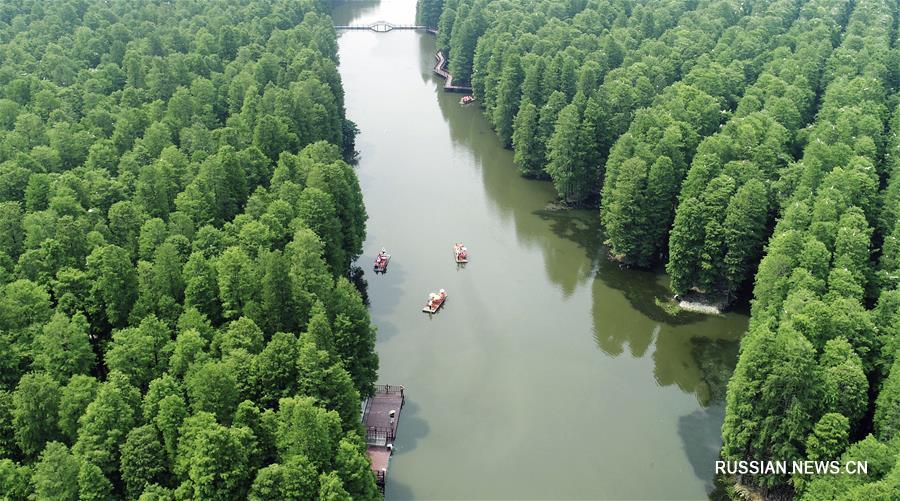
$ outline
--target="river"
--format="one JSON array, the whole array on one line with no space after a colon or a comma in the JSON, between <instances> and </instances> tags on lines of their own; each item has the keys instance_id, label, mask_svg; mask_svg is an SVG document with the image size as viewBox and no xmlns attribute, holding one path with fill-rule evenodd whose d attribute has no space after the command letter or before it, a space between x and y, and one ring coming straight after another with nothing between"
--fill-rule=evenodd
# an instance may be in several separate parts
<instances>
[{"instance_id":1,"label":"river","mask_svg":"<svg viewBox=\"0 0 900 501\"><path fill-rule=\"evenodd\" d=\"M713 465L718 453L726 383L736 360L738 341L748 322L745 312L719 316L669 315L656 304L668 295L664 274L621 269L605 259L596 211L551 211L546 206L556 197L549 183L525 180L516 173L511 152L503 148L476 106L460 107L460 95L441 92L441 80L432 73L435 44L431 34L411 31L339 33L340 71L345 89L348 116L358 124L359 177L369 217L362 264L367 271L372 320L378 328L379 382L405 385L407 398L388 475L386 499L703 499L712 488ZM415 0L336 3L333 13L337 25L383 20L398 24L414 23ZM449 293L444 309L432 317L420 311L428 293L442 288ZM387 274L375 276L370 271L375 254L384 246L393 256ZM457 269L450 248L455 241L465 242L472 254L469 265Z\"/></svg>"}]
</instances>

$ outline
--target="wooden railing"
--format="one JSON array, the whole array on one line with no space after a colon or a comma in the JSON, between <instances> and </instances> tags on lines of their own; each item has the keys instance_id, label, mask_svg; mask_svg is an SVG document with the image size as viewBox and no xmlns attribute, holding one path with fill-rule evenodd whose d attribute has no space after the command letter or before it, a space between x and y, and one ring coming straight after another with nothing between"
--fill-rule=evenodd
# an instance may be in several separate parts
<instances>
[{"instance_id":1,"label":"wooden railing","mask_svg":"<svg viewBox=\"0 0 900 501\"><path fill-rule=\"evenodd\" d=\"M452 92L471 93L473 88L466 86L453 85L453 77L447 70L448 61L446 59L442 51L438 50L435 55L436 63L433 69L434 72L446 80L443 87L446 92Z\"/></svg>"}]
</instances>

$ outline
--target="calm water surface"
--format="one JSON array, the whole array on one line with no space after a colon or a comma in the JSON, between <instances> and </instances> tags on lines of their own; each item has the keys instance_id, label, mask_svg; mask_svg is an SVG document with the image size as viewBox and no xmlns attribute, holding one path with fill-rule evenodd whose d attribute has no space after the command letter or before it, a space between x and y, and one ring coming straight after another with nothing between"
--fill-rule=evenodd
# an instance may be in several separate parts
<instances>
[{"instance_id":1,"label":"calm water surface","mask_svg":"<svg viewBox=\"0 0 900 501\"><path fill-rule=\"evenodd\" d=\"M408 393L388 478L387 499L467 499L704 498L709 490L720 438L725 383L735 363L738 338L748 325L746 315L733 313L719 317L667 316L654 301L667 295L664 275L619 269L604 259L596 211L555 212L544 209L555 197L550 184L521 179L515 171L511 152L503 149L476 107L459 107L459 95L441 93L439 79L432 75L434 39L426 33L352 31L339 35L340 59L349 117L358 124L359 175L369 216L367 241L361 263L367 270L382 245L394 255L386 276L367 274L373 322L378 326L379 382L405 385ZM334 10L335 23L414 22L415 0L339 3ZM445 288L449 295L445 308L432 318L420 311L429 291ZM458 270L450 249L455 240L468 244L472 262Z\"/></svg>"}]
</instances>

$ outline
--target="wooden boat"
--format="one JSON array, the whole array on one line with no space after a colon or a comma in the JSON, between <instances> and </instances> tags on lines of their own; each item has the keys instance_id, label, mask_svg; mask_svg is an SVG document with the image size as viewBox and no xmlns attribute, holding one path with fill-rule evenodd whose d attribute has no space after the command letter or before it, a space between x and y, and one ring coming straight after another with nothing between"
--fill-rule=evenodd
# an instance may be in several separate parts
<instances>
[{"instance_id":1,"label":"wooden boat","mask_svg":"<svg viewBox=\"0 0 900 501\"><path fill-rule=\"evenodd\" d=\"M425 305L422 310L424 312L433 314L439 310L446 300L447 296L446 290L442 289L437 293L431 293Z\"/></svg>"},{"instance_id":2,"label":"wooden boat","mask_svg":"<svg viewBox=\"0 0 900 501\"><path fill-rule=\"evenodd\" d=\"M456 243L453 247L454 256L457 263L468 263L468 253L467 249L464 244L460 243Z\"/></svg>"},{"instance_id":3,"label":"wooden boat","mask_svg":"<svg viewBox=\"0 0 900 501\"><path fill-rule=\"evenodd\" d=\"M476 100L475 99L474 97L470 95L466 95L461 98L459 102L460 105L467 105L472 103Z\"/></svg>"},{"instance_id":4,"label":"wooden boat","mask_svg":"<svg viewBox=\"0 0 900 501\"><path fill-rule=\"evenodd\" d=\"M385 273L389 262L392 255L386 253L383 248L382 250L376 257L373 268L375 273Z\"/></svg>"}]
</instances>

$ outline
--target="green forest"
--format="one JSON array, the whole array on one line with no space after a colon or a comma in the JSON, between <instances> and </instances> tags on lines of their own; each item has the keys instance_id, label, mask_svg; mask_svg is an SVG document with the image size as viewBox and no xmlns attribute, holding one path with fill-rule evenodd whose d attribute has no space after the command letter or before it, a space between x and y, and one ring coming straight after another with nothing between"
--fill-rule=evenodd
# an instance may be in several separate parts
<instances>
[{"instance_id":1,"label":"green forest","mask_svg":"<svg viewBox=\"0 0 900 501\"><path fill-rule=\"evenodd\" d=\"M375 334L351 263L361 254L367 216L355 172L348 164L354 154L355 124L346 120L329 2L308 0L181 0L174 2L127 0L24 0L0 3L0 397L0 498L13 500L204 499L371 499L379 497L361 436L360 400L372 392L379 360L374 352Z\"/></svg>"},{"instance_id":2,"label":"green forest","mask_svg":"<svg viewBox=\"0 0 900 501\"><path fill-rule=\"evenodd\" d=\"M728 386L721 456L733 460L868 460L868 476L743 476L732 480L728 493L737 497L751 490L765 496L807 499L894 499L900 488L900 87L900 3L888 0L418 0L417 21L438 28L437 47L447 55L454 82L467 82L502 144L514 150L514 161L522 176L550 181L562 202L575 207L598 207L609 257L625 266L655 269L665 266L673 294L726 305L743 296L752 296L751 326L742 339L738 364Z\"/></svg>"},{"instance_id":3,"label":"green forest","mask_svg":"<svg viewBox=\"0 0 900 501\"><path fill-rule=\"evenodd\" d=\"M379 365L362 272L354 263L362 255L368 217L354 167L356 125L346 118L331 0L21 0L0 2L0 498L13 500L380 499L360 422L361 400L373 394ZM900 2L887 0L417 0L416 23L437 29L435 46L447 56L454 82L470 85L478 105L522 176L551 184L563 206L593 210L602 228L606 255L623 267L666 271L673 297L723 307L750 298L750 321L725 398L721 459L868 461L868 475L747 475L718 479L727 498L892 500L900 490Z\"/></svg>"}]
</instances>

